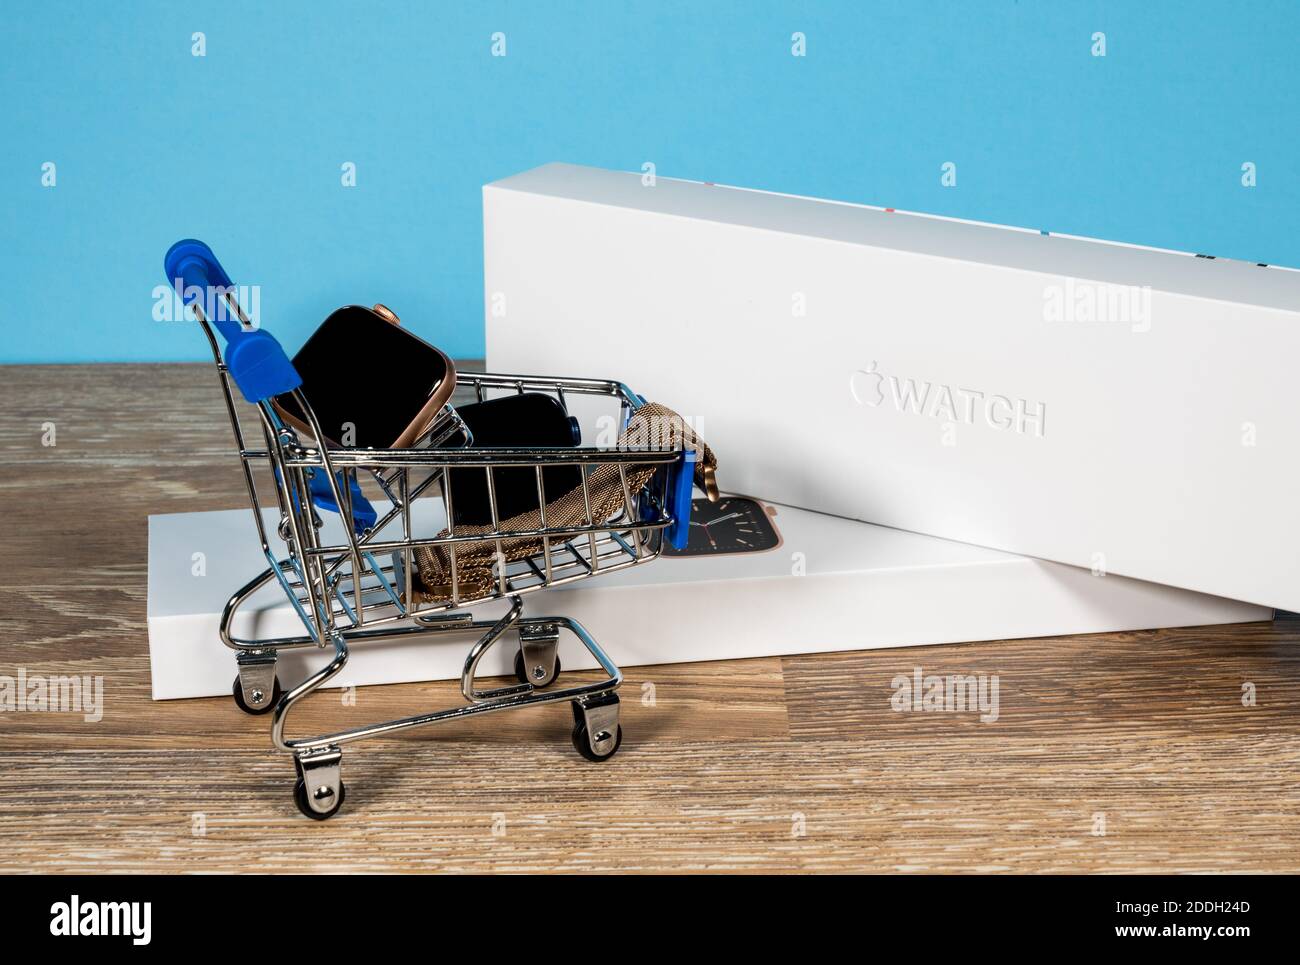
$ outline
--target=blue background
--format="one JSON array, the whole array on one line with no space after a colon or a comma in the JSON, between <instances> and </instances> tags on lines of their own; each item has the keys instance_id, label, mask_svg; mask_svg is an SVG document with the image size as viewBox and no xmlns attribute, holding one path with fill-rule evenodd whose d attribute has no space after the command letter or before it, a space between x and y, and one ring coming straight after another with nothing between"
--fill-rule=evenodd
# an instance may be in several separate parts
<instances>
[{"instance_id":1,"label":"blue background","mask_svg":"<svg viewBox=\"0 0 1300 965\"><path fill-rule=\"evenodd\" d=\"M334 306L385 301L415 330L458 358L483 354L481 184L553 160L632 170L651 160L662 175L868 203L1294 266L1300 265L1297 108L1300 6L1294 3L736 3L435 4L431 3L43 3L26 8L5 0L0 43L0 193L0 361L200 360L207 348L192 325L151 320L166 246L184 235L208 240L237 283L261 285L261 321L292 351ZM357 187L340 187L340 165L357 163ZM957 187L940 186L940 164L957 163ZM807 57L790 56L792 32L807 34ZM39 183L44 161L57 163L57 188ZM1258 166L1258 187L1240 185L1245 160ZM507 57L490 56L494 31L507 34ZM1093 31L1106 32L1107 57L1091 56ZM207 56L190 55L194 31L206 32Z\"/></svg>"}]
</instances>

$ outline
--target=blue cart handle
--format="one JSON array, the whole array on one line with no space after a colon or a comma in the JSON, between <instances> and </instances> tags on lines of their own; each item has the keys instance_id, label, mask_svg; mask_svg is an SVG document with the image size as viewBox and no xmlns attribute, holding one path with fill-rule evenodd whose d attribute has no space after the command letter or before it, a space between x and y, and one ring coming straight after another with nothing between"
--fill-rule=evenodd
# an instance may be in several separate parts
<instances>
[{"instance_id":1,"label":"blue cart handle","mask_svg":"<svg viewBox=\"0 0 1300 965\"><path fill-rule=\"evenodd\" d=\"M667 510L674 522L666 529L665 538L676 550L684 550L689 540L689 529L692 512L693 474L700 455L695 450L687 450L682 453L682 460L670 464L667 475Z\"/></svg>"},{"instance_id":2,"label":"blue cart handle","mask_svg":"<svg viewBox=\"0 0 1300 965\"><path fill-rule=\"evenodd\" d=\"M164 266L167 278L187 306L198 301L202 319L216 326L226 341L224 356L226 368L246 401L256 404L301 387L302 380L278 341L268 332L259 328L246 328L240 320L229 318L224 300L227 295L234 301L234 284L207 244L194 239L184 239L174 244L165 255ZM313 502L320 508L342 514L328 472L312 473L309 486ZM354 530L359 534L374 525L377 514L353 478L350 483ZM334 479L341 486L341 474Z\"/></svg>"},{"instance_id":3,"label":"blue cart handle","mask_svg":"<svg viewBox=\"0 0 1300 965\"><path fill-rule=\"evenodd\" d=\"M234 300L234 285L208 246L196 239L184 239L171 246L163 259L166 276L186 306L199 302L200 317L217 327L227 343L224 358L228 370L246 401L256 404L297 388L302 384L301 378L277 340L268 332L259 328L245 328L239 320L230 318L225 309L224 299L227 294Z\"/></svg>"}]
</instances>

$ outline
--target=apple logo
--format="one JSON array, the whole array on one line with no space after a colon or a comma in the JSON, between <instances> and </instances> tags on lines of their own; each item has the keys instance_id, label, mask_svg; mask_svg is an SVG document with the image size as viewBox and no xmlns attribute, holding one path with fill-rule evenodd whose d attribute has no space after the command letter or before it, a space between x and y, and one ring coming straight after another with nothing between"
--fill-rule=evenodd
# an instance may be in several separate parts
<instances>
[{"instance_id":1,"label":"apple logo","mask_svg":"<svg viewBox=\"0 0 1300 965\"><path fill-rule=\"evenodd\" d=\"M866 369L853 372L850 377L849 384L851 395L858 404L874 407L878 406L885 400L881 387L884 378L876 371L877 363L873 360Z\"/></svg>"}]
</instances>

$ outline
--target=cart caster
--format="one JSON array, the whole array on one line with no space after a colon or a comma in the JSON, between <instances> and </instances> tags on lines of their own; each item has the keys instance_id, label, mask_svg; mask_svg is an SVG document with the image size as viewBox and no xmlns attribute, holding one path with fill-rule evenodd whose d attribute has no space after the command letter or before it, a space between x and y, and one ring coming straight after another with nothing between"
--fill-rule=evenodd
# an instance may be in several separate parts
<instances>
[{"instance_id":1,"label":"cart caster","mask_svg":"<svg viewBox=\"0 0 1300 965\"><path fill-rule=\"evenodd\" d=\"M536 621L521 621L519 625L519 639L520 647L515 660L515 675L521 683L529 684L538 689L548 686L556 680L561 669L558 651L559 628L557 624L543 619Z\"/></svg>"},{"instance_id":2,"label":"cart caster","mask_svg":"<svg viewBox=\"0 0 1300 965\"><path fill-rule=\"evenodd\" d=\"M621 745L623 734L621 725L616 726L616 735L612 742L612 748L603 754L598 753L592 749L592 744L586 726L582 724L577 724L572 733L572 740L575 748L586 760L594 762L601 762L612 758Z\"/></svg>"},{"instance_id":3,"label":"cart caster","mask_svg":"<svg viewBox=\"0 0 1300 965\"><path fill-rule=\"evenodd\" d=\"M265 690L255 685L247 696L240 675L235 678L232 690L235 703L243 713L254 715L262 715L267 713L275 707L282 694L282 689L277 677L273 675L271 679L271 686L269 696Z\"/></svg>"},{"instance_id":4,"label":"cart caster","mask_svg":"<svg viewBox=\"0 0 1300 965\"><path fill-rule=\"evenodd\" d=\"M539 689L548 686L557 679L561 670L561 663L557 654L554 658L553 671L546 677L544 667L539 665L533 668L535 674L541 670L542 676L530 676L525 667L523 650L516 654L514 669L515 675L520 683L530 684Z\"/></svg>"},{"instance_id":5,"label":"cart caster","mask_svg":"<svg viewBox=\"0 0 1300 965\"><path fill-rule=\"evenodd\" d=\"M299 810L307 817L320 821L327 820L340 810L345 800L345 784L340 780L338 784L337 795L331 795L335 798L326 811L319 811L314 809L308 798L305 780L300 778L296 783L294 789L294 799Z\"/></svg>"},{"instance_id":6,"label":"cart caster","mask_svg":"<svg viewBox=\"0 0 1300 965\"><path fill-rule=\"evenodd\" d=\"M575 749L586 759L593 762L605 761L614 756L622 742L622 730L619 720L619 699L615 693L611 692L587 699L573 701L572 706L575 723L572 738Z\"/></svg>"},{"instance_id":7,"label":"cart caster","mask_svg":"<svg viewBox=\"0 0 1300 965\"><path fill-rule=\"evenodd\" d=\"M341 777L341 751L337 745L331 745L294 757L298 778L294 788L294 799L300 811L306 816L315 820L326 820L338 812L344 803L345 787Z\"/></svg>"}]
</instances>

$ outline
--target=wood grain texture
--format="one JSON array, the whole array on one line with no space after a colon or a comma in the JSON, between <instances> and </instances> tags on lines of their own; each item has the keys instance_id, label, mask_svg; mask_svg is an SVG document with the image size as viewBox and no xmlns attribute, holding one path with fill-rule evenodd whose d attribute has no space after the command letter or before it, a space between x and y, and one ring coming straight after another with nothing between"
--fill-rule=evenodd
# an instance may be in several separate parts
<instances>
[{"instance_id":1,"label":"wood grain texture","mask_svg":"<svg viewBox=\"0 0 1300 965\"><path fill-rule=\"evenodd\" d=\"M14 512L0 548L0 673L103 675L105 718L89 724L78 714L0 712L0 871L1030 871L1300 871L1300 741L1300 622L1114 634L630 669L624 696L626 741L617 758L599 766L581 761L568 743L568 710L546 706L355 745L345 753L346 806L324 825L302 819L290 800L293 764L270 749L266 719L243 717L227 699L153 703L149 698L145 608L147 514L238 507L245 499L213 373L206 365L0 367L0 486L10 506L41 507L40 515ZM456 702L455 686L443 682L363 688L352 707L328 690L306 704L296 727L337 726ZM998 719L983 723L978 712L901 712L891 707L895 677L928 674L998 675ZM56 446L40 444L46 422L56 424ZM1243 706L1243 685L1253 688L1254 706Z\"/></svg>"}]
</instances>

